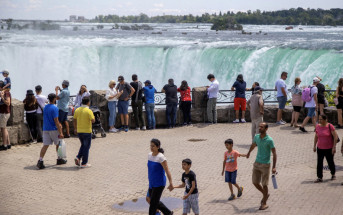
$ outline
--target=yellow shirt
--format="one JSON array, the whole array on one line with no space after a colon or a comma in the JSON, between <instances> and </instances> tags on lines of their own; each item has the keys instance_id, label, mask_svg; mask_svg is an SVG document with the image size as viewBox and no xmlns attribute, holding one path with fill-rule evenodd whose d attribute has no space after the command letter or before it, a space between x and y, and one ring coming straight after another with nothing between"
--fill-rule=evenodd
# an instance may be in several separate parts
<instances>
[{"instance_id":1,"label":"yellow shirt","mask_svg":"<svg viewBox=\"0 0 343 215\"><path fill-rule=\"evenodd\" d=\"M93 112L87 107L89 106L81 106L75 110L74 117L77 121L77 132L80 133L92 133L92 120L95 119Z\"/></svg>"}]
</instances>

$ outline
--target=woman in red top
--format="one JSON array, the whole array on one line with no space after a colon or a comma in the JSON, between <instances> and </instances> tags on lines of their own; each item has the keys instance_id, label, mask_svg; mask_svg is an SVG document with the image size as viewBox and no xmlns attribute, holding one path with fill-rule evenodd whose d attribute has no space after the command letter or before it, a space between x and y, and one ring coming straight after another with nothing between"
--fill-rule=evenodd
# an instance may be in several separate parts
<instances>
[{"instance_id":1,"label":"woman in red top","mask_svg":"<svg viewBox=\"0 0 343 215\"><path fill-rule=\"evenodd\" d=\"M322 182L323 172L323 163L324 157L325 157L328 163L330 170L332 177L331 175L331 180L336 180L335 171L334 155L336 152L336 145L338 136L333 125L327 122L327 117L324 115L320 115L319 118L319 124L316 125L313 151L316 152L317 150L317 180L313 181L316 183Z\"/></svg>"},{"instance_id":2,"label":"woman in red top","mask_svg":"<svg viewBox=\"0 0 343 215\"><path fill-rule=\"evenodd\" d=\"M183 80L181 83L181 85L177 90L179 91L181 95L181 101L180 106L179 106L183 113L184 122L183 125L191 125L191 105L192 101L191 96L191 90L189 86L188 85L187 81Z\"/></svg>"}]
</instances>

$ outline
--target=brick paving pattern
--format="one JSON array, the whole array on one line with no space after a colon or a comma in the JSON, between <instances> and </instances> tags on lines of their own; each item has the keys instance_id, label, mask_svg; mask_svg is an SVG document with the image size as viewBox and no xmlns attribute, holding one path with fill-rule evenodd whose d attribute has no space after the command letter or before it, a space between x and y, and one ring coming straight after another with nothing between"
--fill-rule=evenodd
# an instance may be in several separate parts
<instances>
[{"instance_id":1,"label":"brick paving pattern","mask_svg":"<svg viewBox=\"0 0 343 215\"><path fill-rule=\"evenodd\" d=\"M271 124L268 132L274 139L278 158L277 169L278 173L277 177L279 189L273 190L271 179L269 185L270 191L269 208L265 211L258 211L259 203L262 196L254 187L251 182L252 166L256 156L256 148L249 159L238 157L238 175L237 182L244 187L243 196L233 201L228 202L229 189L221 174L223 155L225 151L224 140L231 137L234 141L234 148L240 152L246 154L251 144L250 131L250 123L245 124L222 124L210 125L198 124L192 127L185 127L173 129L160 129L152 131L132 131L115 134L108 134L106 138L93 139L89 162L93 165L88 169L79 169L74 166L73 159L78 151L80 143L76 138L66 139L68 161L66 165L56 166L56 154L54 146L49 148L44 161L47 169L37 171L35 166L38 160L41 144L36 144L29 146L17 146L7 151L0 151L0 214L93 214L143 214L115 210L111 206L125 201L145 197L148 185L147 172L147 155L150 151L149 142L151 138L159 138L162 142L175 185L180 183L182 171L181 166L182 159L189 158L193 161L192 169L197 175L200 206L200 213L205 215L238 214L343 214L343 188L340 184L343 180L343 158L340 152L341 142L337 147L338 151L335 157L337 169L337 180L330 181L330 172L324 169L324 183L318 184L312 183L316 176L316 153L312 152L314 132L304 134L287 126L275 126ZM171 192L165 190L163 196L181 198L183 194L184 189L176 189ZM182 207L173 213L177 215L182 214ZM339 136L343 138L343 130L338 130ZM204 139L202 141L187 141L191 139ZM308 131L314 128L309 126Z\"/></svg>"}]
</instances>

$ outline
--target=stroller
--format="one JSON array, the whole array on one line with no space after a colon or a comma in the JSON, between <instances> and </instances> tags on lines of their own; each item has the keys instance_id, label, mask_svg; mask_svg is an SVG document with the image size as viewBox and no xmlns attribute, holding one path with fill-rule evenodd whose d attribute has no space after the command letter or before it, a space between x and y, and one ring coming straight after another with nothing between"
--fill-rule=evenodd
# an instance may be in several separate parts
<instances>
[{"instance_id":1,"label":"stroller","mask_svg":"<svg viewBox=\"0 0 343 215\"><path fill-rule=\"evenodd\" d=\"M106 135L105 131L102 126L101 121L101 113L99 109L95 106L91 106L90 109L93 113L95 118L95 122L92 125L92 139L95 139L98 132L99 129L101 132L101 137L106 137Z\"/></svg>"}]
</instances>

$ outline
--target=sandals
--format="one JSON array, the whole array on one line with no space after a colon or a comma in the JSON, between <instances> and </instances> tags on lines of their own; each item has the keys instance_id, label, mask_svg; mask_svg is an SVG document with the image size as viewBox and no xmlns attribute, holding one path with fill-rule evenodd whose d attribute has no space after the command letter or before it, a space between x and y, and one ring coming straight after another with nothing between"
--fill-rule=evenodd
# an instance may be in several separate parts
<instances>
[{"instance_id":1,"label":"sandals","mask_svg":"<svg viewBox=\"0 0 343 215\"><path fill-rule=\"evenodd\" d=\"M261 205L259 209L260 210L265 210L269 208L269 206L267 205Z\"/></svg>"},{"instance_id":2,"label":"sandals","mask_svg":"<svg viewBox=\"0 0 343 215\"><path fill-rule=\"evenodd\" d=\"M336 176L334 175L332 175L331 180L336 180Z\"/></svg>"},{"instance_id":3,"label":"sandals","mask_svg":"<svg viewBox=\"0 0 343 215\"><path fill-rule=\"evenodd\" d=\"M320 183L324 181L320 178L317 179L313 182L316 183Z\"/></svg>"}]
</instances>

